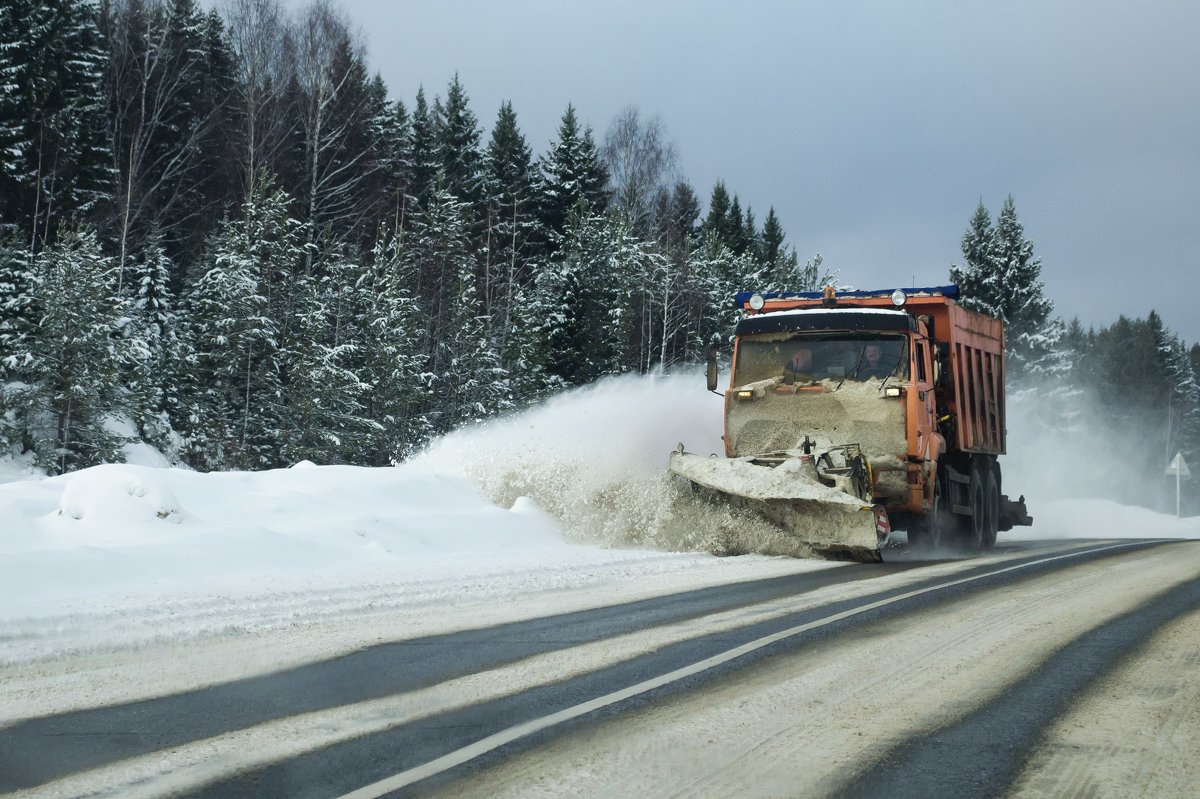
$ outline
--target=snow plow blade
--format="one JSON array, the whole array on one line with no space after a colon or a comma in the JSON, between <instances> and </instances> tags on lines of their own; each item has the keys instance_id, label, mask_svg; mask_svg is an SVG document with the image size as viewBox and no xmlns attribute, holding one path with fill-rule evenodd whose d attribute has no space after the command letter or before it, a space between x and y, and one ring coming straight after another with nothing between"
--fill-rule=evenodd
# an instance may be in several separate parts
<instances>
[{"instance_id":1,"label":"snow plow blade","mask_svg":"<svg viewBox=\"0 0 1200 799\"><path fill-rule=\"evenodd\" d=\"M889 532L886 512L851 492L844 479L832 479L833 487L824 483L818 475L817 456L783 453L777 456L730 458L706 457L680 451L671 452L669 470L715 500L758 513L819 555L833 559L876 562L881 560L880 550Z\"/></svg>"}]
</instances>

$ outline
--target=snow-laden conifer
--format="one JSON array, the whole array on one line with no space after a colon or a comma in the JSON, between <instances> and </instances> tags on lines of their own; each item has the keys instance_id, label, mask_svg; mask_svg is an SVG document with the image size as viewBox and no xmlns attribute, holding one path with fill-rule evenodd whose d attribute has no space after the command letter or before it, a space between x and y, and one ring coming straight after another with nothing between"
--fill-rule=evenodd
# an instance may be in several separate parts
<instances>
[{"instance_id":1,"label":"snow-laden conifer","mask_svg":"<svg viewBox=\"0 0 1200 799\"><path fill-rule=\"evenodd\" d=\"M179 331L179 311L171 283L173 265L163 249L160 237L153 232L144 249L130 267L125 282L130 321L125 330L129 343L126 372L130 409L138 434L146 441L167 452L174 449L172 419L179 415L179 377L185 363Z\"/></svg>"},{"instance_id":2,"label":"snow-laden conifer","mask_svg":"<svg viewBox=\"0 0 1200 799\"><path fill-rule=\"evenodd\" d=\"M1041 259L1033 254L1034 242L1026 238L1011 195L1007 198L993 228L986 208L980 203L962 240L963 266L951 266L950 281L959 284L963 305L1004 321L1005 327L1007 364L1010 380L1033 375L1039 362L1044 363L1047 355L1055 349L1055 336L1061 329L1049 324L1054 303L1044 295L1044 283L1041 278Z\"/></svg>"},{"instance_id":3,"label":"snow-laden conifer","mask_svg":"<svg viewBox=\"0 0 1200 799\"><path fill-rule=\"evenodd\" d=\"M363 269L338 251L321 261L317 276L305 276L298 279L293 289L297 296L294 322L282 344L279 358L284 377L278 446L281 459L285 464L308 460L320 463L354 462L360 455L373 426L366 417L365 396L368 387L356 372L358 349L365 344L355 327L349 294L354 291Z\"/></svg>"},{"instance_id":4,"label":"snow-laden conifer","mask_svg":"<svg viewBox=\"0 0 1200 799\"><path fill-rule=\"evenodd\" d=\"M94 232L69 230L62 234L54 245L38 254L33 263L33 294L37 317L29 342L28 359L21 367L21 381L5 385L6 402L13 409L26 441L40 466L58 472L118 460L118 447L125 441L105 425L119 417L124 408L119 366L125 361L128 342L119 332L128 322L127 307L116 294L116 272L112 259L103 255Z\"/></svg>"},{"instance_id":5,"label":"snow-laden conifer","mask_svg":"<svg viewBox=\"0 0 1200 799\"><path fill-rule=\"evenodd\" d=\"M548 372L570 385L586 384L606 374L615 374L636 369L635 354L630 352L629 344L636 319L632 312L631 291L647 253L642 242L631 235L625 223L591 213L588 204L581 200L571 212L557 256L539 276L537 286L543 322L543 350Z\"/></svg>"},{"instance_id":6,"label":"snow-laden conifer","mask_svg":"<svg viewBox=\"0 0 1200 799\"><path fill-rule=\"evenodd\" d=\"M283 395L280 346L284 315L290 315L292 301L292 277L302 259L297 223L287 216L287 196L264 179L242 207L242 219L225 222L215 237L202 275L190 288L187 299L190 358L185 447L192 462L204 468L261 468L280 464L276 438L281 425Z\"/></svg>"},{"instance_id":7,"label":"snow-laden conifer","mask_svg":"<svg viewBox=\"0 0 1200 799\"><path fill-rule=\"evenodd\" d=\"M435 377L428 369L422 332L427 323L415 296L416 278L413 261L408 257L402 237L392 236L377 243L370 260L370 267L356 295L360 304L359 323L363 336L360 377L366 386L366 414L373 428L365 442L362 458L371 465L384 465L402 459L427 441L433 432L433 424L426 412Z\"/></svg>"},{"instance_id":8,"label":"snow-laden conifer","mask_svg":"<svg viewBox=\"0 0 1200 799\"><path fill-rule=\"evenodd\" d=\"M545 232L547 253L556 251L571 219L571 214L580 200L585 200L590 214L600 214L606 209L609 177L606 168L601 160L590 128L581 128L574 106L569 104L562 118L556 138L549 151L539 159L539 194L538 217Z\"/></svg>"},{"instance_id":9,"label":"snow-laden conifer","mask_svg":"<svg viewBox=\"0 0 1200 799\"><path fill-rule=\"evenodd\" d=\"M427 369L433 380L428 416L437 432L443 432L464 421L477 419L508 407L511 399L503 368L489 338L489 324L477 289L476 262L471 251L467 227L467 206L452 195L438 172L424 208L415 221L415 229L405 248L404 255L420 278L419 299L425 319Z\"/></svg>"}]
</instances>

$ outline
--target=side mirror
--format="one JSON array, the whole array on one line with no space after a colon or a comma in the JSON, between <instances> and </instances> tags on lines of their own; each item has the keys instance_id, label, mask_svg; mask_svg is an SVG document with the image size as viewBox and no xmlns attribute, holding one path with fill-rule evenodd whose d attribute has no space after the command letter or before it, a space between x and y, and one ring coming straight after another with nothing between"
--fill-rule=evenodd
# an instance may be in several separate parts
<instances>
[{"instance_id":1,"label":"side mirror","mask_svg":"<svg viewBox=\"0 0 1200 799\"><path fill-rule=\"evenodd\" d=\"M707 353L707 387L710 392L715 391L718 383L717 352L715 348L710 348Z\"/></svg>"}]
</instances>

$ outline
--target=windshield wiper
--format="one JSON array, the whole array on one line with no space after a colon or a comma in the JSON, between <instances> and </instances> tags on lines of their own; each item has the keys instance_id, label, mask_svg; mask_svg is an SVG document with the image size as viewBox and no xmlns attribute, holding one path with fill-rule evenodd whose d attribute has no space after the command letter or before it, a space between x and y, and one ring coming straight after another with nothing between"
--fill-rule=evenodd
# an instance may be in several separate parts
<instances>
[{"instance_id":1,"label":"windshield wiper","mask_svg":"<svg viewBox=\"0 0 1200 799\"><path fill-rule=\"evenodd\" d=\"M835 392L840 389L847 379L856 378L858 372L861 367L865 354L866 344L864 344L860 351L860 354L855 365L849 374L844 375L842 379L834 389Z\"/></svg>"},{"instance_id":2,"label":"windshield wiper","mask_svg":"<svg viewBox=\"0 0 1200 799\"><path fill-rule=\"evenodd\" d=\"M905 354L901 353L897 358L895 364L881 382L881 384L878 390L882 391L891 377L895 376L897 370Z\"/></svg>"}]
</instances>

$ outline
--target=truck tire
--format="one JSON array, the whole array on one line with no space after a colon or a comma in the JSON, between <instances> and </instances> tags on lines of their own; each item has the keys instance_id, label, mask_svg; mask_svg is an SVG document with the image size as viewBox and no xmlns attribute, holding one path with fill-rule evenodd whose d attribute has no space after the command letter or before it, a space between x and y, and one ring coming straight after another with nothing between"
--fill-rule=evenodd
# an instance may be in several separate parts
<instances>
[{"instance_id":1,"label":"truck tire","mask_svg":"<svg viewBox=\"0 0 1200 799\"><path fill-rule=\"evenodd\" d=\"M944 507L945 490L943 480L940 476L935 482L934 490L931 500L929 513L924 516L914 516L910 523L909 532L909 543L915 548L927 550L936 550L948 544L953 521Z\"/></svg>"},{"instance_id":2,"label":"truck tire","mask_svg":"<svg viewBox=\"0 0 1200 799\"><path fill-rule=\"evenodd\" d=\"M959 539L961 544L966 551L977 551L983 548L984 544L987 519L985 492L985 478L977 464L971 468L967 499L971 514L961 517L959 528Z\"/></svg>"},{"instance_id":3,"label":"truck tire","mask_svg":"<svg viewBox=\"0 0 1200 799\"><path fill-rule=\"evenodd\" d=\"M994 546L998 534L1001 497L998 468L985 465L986 475L984 483L985 522L983 532L982 544L985 549Z\"/></svg>"}]
</instances>

